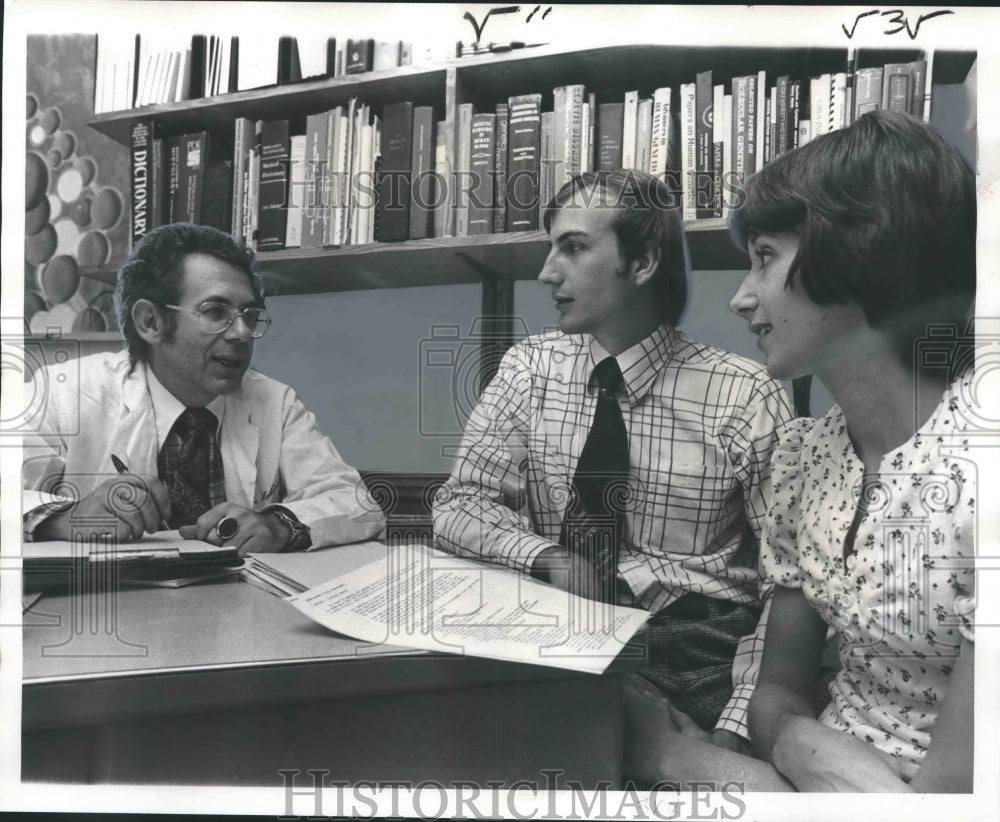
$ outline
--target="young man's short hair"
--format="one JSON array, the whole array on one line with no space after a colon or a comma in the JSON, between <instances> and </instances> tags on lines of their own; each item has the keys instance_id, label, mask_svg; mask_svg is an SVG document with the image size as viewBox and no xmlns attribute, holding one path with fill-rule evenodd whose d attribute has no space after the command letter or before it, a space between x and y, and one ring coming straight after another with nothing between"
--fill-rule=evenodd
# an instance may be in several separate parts
<instances>
[{"instance_id":1,"label":"young man's short hair","mask_svg":"<svg viewBox=\"0 0 1000 822\"><path fill-rule=\"evenodd\" d=\"M675 327L687 303L687 275L689 263L680 212L675 203L676 198L663 179L641 171L629 169L583 173L566 182L545 208L543 215L543 226L548 232L557 212L564 208L585 207L589 204L617 211L612 224L622 256L628 261L635 259L651 246L659 251L659 263L651 284L663 306L666 323Z\"/></svg>"}]
</instances>

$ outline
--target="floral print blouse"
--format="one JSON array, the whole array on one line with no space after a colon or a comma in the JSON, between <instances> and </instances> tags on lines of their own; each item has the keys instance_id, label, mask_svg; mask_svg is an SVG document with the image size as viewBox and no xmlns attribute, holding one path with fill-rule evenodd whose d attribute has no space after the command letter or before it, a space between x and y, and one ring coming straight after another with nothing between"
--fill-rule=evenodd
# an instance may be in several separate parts
<instances>
[{"instance_id":1,"label":"floral print blouse","mask_svg":"<svg viewBox=\"0 0 1000 822\"><path fill-rule=\"evenodd\" d=\"M820 420L798 418L787 425L772 459L773 498L765 524L761 559L766 578L782 586L802 589L809 602L838 635L841 669L830 686L832 699L819 721L846 731L901 759L905 780L914 776L927 750L963 635L972 640L975 541L976 453L970 450L968 432L977 430L968 412L973 373L953 383L926 424L907 442L883 457L878 476L867 476L849 438L843 413L836 406ZM852 545L845 546L864 488L865 497Z\"/></svg>"}]
</instances>

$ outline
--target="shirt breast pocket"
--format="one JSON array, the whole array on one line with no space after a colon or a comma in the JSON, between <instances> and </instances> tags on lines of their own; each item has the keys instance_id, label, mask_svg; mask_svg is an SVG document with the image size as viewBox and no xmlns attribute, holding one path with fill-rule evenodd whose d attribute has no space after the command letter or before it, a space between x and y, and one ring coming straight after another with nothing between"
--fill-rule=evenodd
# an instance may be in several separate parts
<instances>
[{"instance_id":1,"label":"shirt breast pocket","mask_svg":"<svg viewBox=\"0 0 1000 822\"><path fill-rule=\"evenodd\" d=\"M648 485L637 489L637 536L640 543L669 552L685 554L701 553L716 535L727 527L740 510L735 478L726 468L673 462L668 470L650 472Z\"/></svg>"}]
</instances>

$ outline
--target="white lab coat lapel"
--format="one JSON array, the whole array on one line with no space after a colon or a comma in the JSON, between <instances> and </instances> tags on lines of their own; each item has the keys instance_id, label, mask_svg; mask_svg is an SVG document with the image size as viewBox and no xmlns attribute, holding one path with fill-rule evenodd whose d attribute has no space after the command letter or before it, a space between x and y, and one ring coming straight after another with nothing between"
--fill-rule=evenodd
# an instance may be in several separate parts
<instances>
[{"instance_id":1,"label":"white lab coat lapel","mask_svg":"<svg viewBox=\"0 0 1000 822\"><path fill-rule=\"evenodd\" d=\"M120 415L108 441L108 452L103 455L102 464L110 464L110 455L114 454L122 459L132 473L156 476L158 447L155 419L146 379L146 364L141 362L123 379ZM108 409L109 415L114 414L116 409Z\"/></svg>"},{"instance_id":2,"label":"white lab coat lapel","mask_svg":"<svg viewBox=\"0 0 1000 822\"><path fill-rule=\"evenodd\" d=\"M252 416L253 404L240 392L227 396L221 432L221 449L223 462L226 467L225 482L227 501L248 508L254 508L257 479L257 462L260 434Z\"/></svg>"}]
</instances>

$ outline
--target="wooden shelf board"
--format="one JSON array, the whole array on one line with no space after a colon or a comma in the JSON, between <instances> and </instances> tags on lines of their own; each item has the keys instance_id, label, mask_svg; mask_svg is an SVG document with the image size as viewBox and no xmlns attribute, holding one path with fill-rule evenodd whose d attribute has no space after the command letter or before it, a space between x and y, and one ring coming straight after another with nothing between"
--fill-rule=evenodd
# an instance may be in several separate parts
<instances>
[{"instance_id":1,"label":"wooden shelf board","mask_svg":"<svg viewBox=\"0 0 1000 822\"><path fill-rule=\"evenodd\" d=\"M569 83L585 83L597 89L600 96L637 87L646 96L656 87L694 81L695 72L711 69L717 83L765 69L771 78L784 74L803 79L816 74L845 70L846 48L781 47L728 48L661 44L600 46L571 51L563 49L521 49L506 53L458 58L430 66L412 66L277 85L175 103L154 105L103 114L90 123L94 129L127 146L132 123L142 118L153 118L165 135L206 129L229 141L236 117L266 120L289 118L296 124L308 114L322 112L356 97L378 110L387 103L408 100L418 105L434 105L436 119L443 119L447 70L458 71L464 99L490 106L515 94L541 92L544 106L551 104L552 88ZM933 83L958 83L964 81L975 59L975 51L936 51ZM860 51L860 67L917 59L920 52L914 49Z\"/></svg>"},{"instance_id":2,"label":"wooden shelf board","mask_svg":"<svg viewBox=\"0 0 1000 822\"><path fill-rule=\"evenodd\" d=\"M292 249L258 254L258 269L265 281L267 293L271 295L305 294L355 290L443 285L481 282L492 274L504 280L532 280L536 278L548 253L547 237L543 230L471 237L432 239L319 249ZM739 270L748 267L747 256L729 242L725 220L710 220L692 224L686 229L693 270Z\"/></svg>"}]
</instances>

